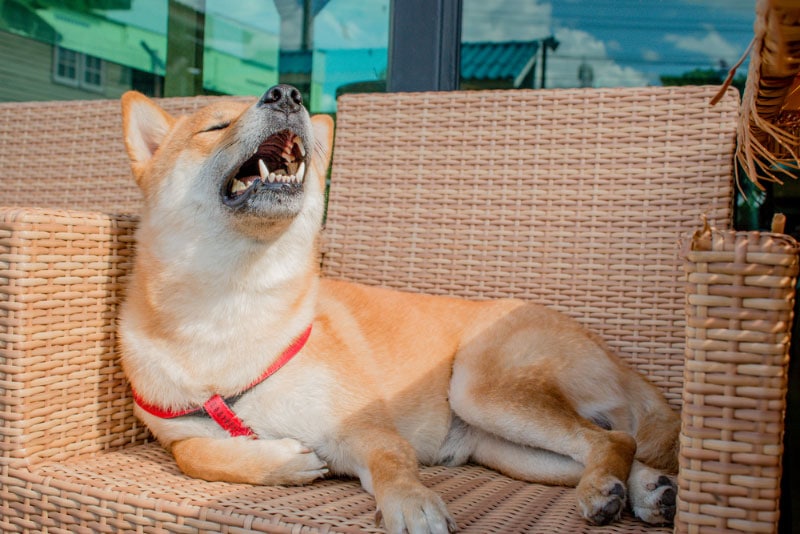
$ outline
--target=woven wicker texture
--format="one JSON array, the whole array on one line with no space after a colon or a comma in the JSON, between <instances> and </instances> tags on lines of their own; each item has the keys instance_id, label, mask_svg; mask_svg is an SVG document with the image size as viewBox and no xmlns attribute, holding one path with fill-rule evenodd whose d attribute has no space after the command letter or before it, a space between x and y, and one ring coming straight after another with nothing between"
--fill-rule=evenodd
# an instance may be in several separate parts
<instances>
[{"instance_id":1,"label":"woven wicker texture","mask_svg":"<svg viewBox=\"0 0 800 534\"><path fill-rule=\"evenodd\" d=\"M342 99L324 270L328 273L401 288L476 297L518 296L540 300L582 317L666 391L675 405L679 404L685 320L676 241L705 212L720 226L726 224L737 98L731 94L713 109L705 105L712 91L704 88L614 90L367 95ZM132 252L133 217L11 207L0 216L0 526L1 532L199 532L374 532L374 501L352 481L329 480L301 488L268 488L206 482L185 477L133 417L129 393L115 356L114 322ZM74 202L61 194L74 184L41 184L43 203L119 213L137 211L138 200L121 143L117 102L1 105L0 204L25 203L26 168L53 161L40 147L74 146L58 155L70 181L80 183ZM478 467L423 469L423 481L443 494L463 532L657 532L630 518L612 527L588 528L575 508L574 490L521 483ZM696 463L719 452L715 440L695 441L683 461L696 484L705 469L715 478L714 462ZM681 512L678 524L697 530L717 515L714 507L702 502ZM739 503L748 517L767 509L774 517L775 500L766 489L756 498ZM29 147L10 145L9 137L17 124L28 123ZM741 321L742 337L779 330L762 322ZM759 405L765 421L778 421L784 405L773 400ZM708 417L685 424L687 429L732 424ZM169 109L196 107L207 99L165 101ZM765 468L759 489L777 485L776 469ZM88 178L114 192L102 200L86 185ZM716 487L695 485L690 489L702 499ZM741 463L749 457L738 453L728 460ZM705 378L696 372L686 385ZM96 139L88 149L80 139ZM719 522L730 512L720 507ZM106 161L97 173L93 162Z\"/></svg>"},{"instance_id":2,"label":"woven wicker texture","mask_svg":"<svg viewBox=\"0 0 800 534\"><path fill-rule=\"evenodd\" d=\"M141 203L141 194L131 176L129 163L123 143L120 104L118 100L91 100L93 101L50 102L0 103L0 116L11 116L14 120L0 120L0 206L34 206L76 210L98 211L108 213L138 213ZM193 97L189 98L172 98L158 100L170 113L179 114L189 112L222 97Z\"/></svg>"},{"instance_id":3,"label":"woven wicker texture","mask_svg":"<svg viewBox=\"0 0 800 534\"><path fill-rule=\"evenodd\" d=\"M708 106L714 87L594 90L494 91L428 94L382 94L341 97L324 251L324 271L327 275L420 292L454 294L472 298L519 297L550 305L583 321L660 388L675 406L680 405L684 343L684 308L681 266L675 249L682 234L694 228L704 213L721 226L728 225L737 99L732 91L715 107Z\"/></svg>"},{"instance_id":4,"label":"woven wicker texture","mask_svg":"<svg viewBox=\"0 0 800 534\"><path fill-rule=\"evenodd\" d=\"M353 480L329 480L314 483L312 487L266 487L197 481L183 476L167 453L154 443L111 453L79 463L49 464L27 475L23 485L18 483L1 491L13 497L4 507L0 528L4 532L25 530L72 533L80 532L159 531L182 532L260 532L283 533L330 532L348 533L383 532L375 524L374 500ZM459 468L424 468L421 481L442 495L457 521L460 532L510 534L567 532L571 534L612 532L633 534L642 532L642 524L626 516L625 522L612 527L590 528L580 517L575 504L574 490L529 484L513 480L477 466ZM47 495L45 501L34 506L25 497L33 492ZM672 529L654 527L647 532L666 533Z\"/></svg>"},{"instance_id":5,"label":"woven wicker texture","mask_svg":"<svg viewBox=\"0 0 800 534\"><path fill-rule=\"evenodd\" d=\"M798 244L786 235L711 231L707 228L694 236L687 257L687 346L679 486L679 510L678 532L774 532L777 527L779 486L789 347L794 293L798 268Z\"/></svg>"},{"instance_id":6,"label":"woven wicker texture","mask_svg":"<svg viewBox=\"0 0 800 534\"><path fill-rule=\"evenodd\" d=\"M14 460L34 465L45 460L63 460L79 454L84 455L143 441L148 433L134 417L126 380L115 357L117 308L132 261L134 218L77 212L7 208L0 212L0 264L4 266L0 306L0 344L0 413L3 417L0 443Z\"/></svg>"}]
</instances>

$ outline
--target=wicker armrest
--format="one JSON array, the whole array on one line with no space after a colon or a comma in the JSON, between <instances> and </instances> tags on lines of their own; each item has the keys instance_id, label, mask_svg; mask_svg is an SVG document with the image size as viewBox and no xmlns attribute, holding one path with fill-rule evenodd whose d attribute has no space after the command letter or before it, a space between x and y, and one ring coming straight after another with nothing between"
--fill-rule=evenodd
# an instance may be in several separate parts
<instances>
[{"instance_id":1,"label":"wicker armrest","mask_svg":"<svg viewBox=\"0 0 800 534\"><path fill-rule=\"evenodd\" d=\"M752 232L719 231L706 228L695 234L686 253L687 289L687 356L683 399L677 532L722 531L775 532L777 528L790 336L798 268L798 243L787 235Z\"/></svg>"},{"instance_id":2,"label":"wicker armrest","mask_svg":"<svg viewBox=\"0 0 800 534\"><path fill-rule=\"evenodd\" d=\"M133 253L133 232L136 222L134 217L42 209L0 208L0 377L0 442L2 449L0 463L11 462L32 467L44 461L57 461L146 440L146 432L133 415L126 381L115 355L115 317L125 278Z\"/></svg>"}]
</instances>

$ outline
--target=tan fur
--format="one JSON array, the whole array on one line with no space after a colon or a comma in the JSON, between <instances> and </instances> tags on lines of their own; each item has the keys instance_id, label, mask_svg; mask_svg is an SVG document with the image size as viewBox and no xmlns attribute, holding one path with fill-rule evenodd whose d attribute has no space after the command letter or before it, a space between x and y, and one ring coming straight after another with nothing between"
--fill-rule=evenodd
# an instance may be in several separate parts
<instances>
[{"instance_id":1,"label":"tan fur","mask_svg":"<svg viewBox=\"0 0 800 534\"><path fill-rule=\"evenodd\" d=\"M332 143L332 122L324 117L295 116L316 140L300 206L292 217L278 220L225 210L218 195L223 178L210 171L212 163L249 156L273 118L262 104L219 103L177 120L136 92L122 98L125 139L134 175L146 198L132 280L120 325L124 367L134 387L150 403L169 408L199 406L212 395L233 396L259 375L312 322L312 335L299 355L272 377L244 395L234 408L261 439L231 438L209 418L162 419L136 409L187 475L213 480L267 484L306 484L328 472L356 476L374 496L388 532L445 532L455 527L441 499L418 480L418 464L480 462L519 479L577 486L580 509L589 521L601 523L617 518L629 494L636 514L650 522L669 521L669 500L659 470L675 471L678 419L656 389L622 364L602 343L575 322L551 310L514 300L479 302L406 293L318 278L317 242L323 208L324 180ZM605 421L613 430L602 429L595 421Z\"/></svg>"}]
</instances>

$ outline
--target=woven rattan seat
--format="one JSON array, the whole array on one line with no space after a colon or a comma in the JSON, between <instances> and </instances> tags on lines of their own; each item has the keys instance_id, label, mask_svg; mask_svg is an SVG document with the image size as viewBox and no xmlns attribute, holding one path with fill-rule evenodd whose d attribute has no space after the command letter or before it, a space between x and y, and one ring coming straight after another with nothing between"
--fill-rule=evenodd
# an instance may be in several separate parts
<instances>
[{"instance_id":1,"label":"woven rattan seat","mask_svg":"<svg viewBox=\"0 0 800 534\"><path fill-rule=\"evenodd\" d=\"M713 108L707 104L717 89L689 87L350 95L340 98L329 210L323 238L323 272L329 276L409 290L484 299L510 295L549 304L583 321L663 391L683 420L678 526L679 531L773 531L777 518L786 358L797 257L796 243L778 234L729 232L733 162L739 99L732 90ZM330 479L297 489L204 482L186 477L133 416L131 395L116 356L115 319L134 251L133 235L139 201L122 143L118 101L0 104L0 205L0 310L0 529L4 531L90 532L153 531L374 532L374 501L352 480ZM574 490L522 483L477 466L423 468L422 480L444 496L462 532L669 532L671 528L649 528L627 515L619 525L589 528L576 510ZM192 109L208 98L166 99L163 105L175 112ZM717 229L691 237L705 214Z\"/></svg>"}]
</instances>

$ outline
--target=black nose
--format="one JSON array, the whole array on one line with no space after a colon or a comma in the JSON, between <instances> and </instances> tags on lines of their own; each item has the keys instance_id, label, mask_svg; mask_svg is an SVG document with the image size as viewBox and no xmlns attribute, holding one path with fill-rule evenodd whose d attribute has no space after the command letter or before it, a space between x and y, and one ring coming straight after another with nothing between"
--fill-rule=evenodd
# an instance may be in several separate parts
<instances>
[{"instance_id":1,"label":"black nose","mask_svg":"<svg viewBox=\"0 0 800 534\"><path fill-rule=\"evenodd\" d=\"M275 109L289 113L298 111L303 103L301 94L298 89L290 85L284 84L279 84L267 90L260 100L261 103Z\"/></svg>"}]
</instances>

